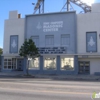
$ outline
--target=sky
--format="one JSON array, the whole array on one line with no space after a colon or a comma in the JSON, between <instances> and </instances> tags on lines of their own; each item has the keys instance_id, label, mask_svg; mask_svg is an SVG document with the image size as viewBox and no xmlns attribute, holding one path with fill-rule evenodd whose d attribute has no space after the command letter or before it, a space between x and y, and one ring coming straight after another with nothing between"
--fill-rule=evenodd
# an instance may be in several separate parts
<instances>
[{"instance_id":1,"label":"sky","mask_svg":"<svg viewBox=\"0 0 100 100\"><path fill-rule=\"evenodd\" d=\"M21 13L23 19L25 16L25 15L34 13L33 12L34 6L33 7L32 3L36 3L38 1L36 0L0 0L0 47L3 47L3 43L4 29L4 20L7 19L8 19L9 13L9 11L18 10L18 13ZM65 4L66 0L45 0L45 4L44 8L45 8L44 12L46 13L53 12L59 12L63 6ZM72 4L75 11L76 9L78 14L79 12L83 10L81 9L73 4ZM97 3L100 3L100 0L94 0L96 4Z\"/></svg>"}]
</instances>

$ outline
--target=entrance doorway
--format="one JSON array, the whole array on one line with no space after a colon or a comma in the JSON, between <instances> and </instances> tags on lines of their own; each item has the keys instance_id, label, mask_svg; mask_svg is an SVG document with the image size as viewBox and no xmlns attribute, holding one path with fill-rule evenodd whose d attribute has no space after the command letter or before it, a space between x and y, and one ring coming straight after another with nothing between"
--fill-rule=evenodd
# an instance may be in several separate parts
<instances>
[{"instance_id":1,"label":"entrance doorway","mask_svg":"<svg viewBox=\"0 0 100 100\"><path fill-rule=\"evenodd\" d=\"M17 70L19 71L23 71L23 59L17 59Z\"/></svg>"},{"instance_id":2,"label":"entrance doorway","mask_svg":"<svg viewBox=\"0 0 100 100\"><path fill-rule=\"evenodd\" d=\"M90 62L88 61L79 61L79 74L90 74Z\"/></svg>"}]
</instances>

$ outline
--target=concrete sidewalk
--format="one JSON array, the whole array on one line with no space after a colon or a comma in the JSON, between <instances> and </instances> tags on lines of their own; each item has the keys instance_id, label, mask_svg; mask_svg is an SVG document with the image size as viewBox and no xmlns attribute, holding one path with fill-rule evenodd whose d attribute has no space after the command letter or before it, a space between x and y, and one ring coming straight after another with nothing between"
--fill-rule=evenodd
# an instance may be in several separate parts
<instances>
[{"instance_id":1,"label":"concrete sidewalk","mask_svg":"<svg viewBox=\"0 0 100 100\"><path fill-rule=\"evenodd\" d=\"M25 74L21 71L13 71L11 72L0 72L0 78L5 77L18 78L32 78L43 79L47 79L60 80L77 80L90 81L100 81L100 76L90 75L45 75L41 74L40 76L40 74L34 75L33 74L28 76L27 75L23 75Z\"/></svg>"},{"instance_id":2,"label":"concrete sidewalk","mask_svg":"<svg viewBox=\"0 0 100 100\"><path fill-rule=\"evenodd\" d=\"M19 76L20 74L20 76L25 74L21 71L8 71L10 72L6 71L8 72L0 72L0 76Z\"/></svg>"},{"instance_id":3,"label":"concrete sidewalk","mask_svg":"<svg viewBox=\"0 0 100 100\"><path fill-rule=\"evenodd\" d=\"M35 75L35 78L44 78L56 80L77 80L90 81L100 81L100 76L90 75Z\"/></svg>"}]
</instances>

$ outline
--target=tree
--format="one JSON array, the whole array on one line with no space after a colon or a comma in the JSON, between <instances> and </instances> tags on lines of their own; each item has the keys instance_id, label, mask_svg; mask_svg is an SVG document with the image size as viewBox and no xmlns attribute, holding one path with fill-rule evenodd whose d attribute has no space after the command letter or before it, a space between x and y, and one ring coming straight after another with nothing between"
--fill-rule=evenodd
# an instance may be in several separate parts
<instances>
[{"instance_id":1,"label":"tree","mask_svg":"<svg viewBox=\"0 0 100 100\"><path fill-rule=\"evenodd\" d=\"M0 56L3 52L3 49L1 47L0 50Z\"/></svg>"},{"instance_id":2,"label":"tree","mask_svg":"<svg viewBox=\"0 0 100 100\"><path fill-rule=\"evenodd\" d=\"M19 51L19 55L25 58L30 58L35 59L35 58L40 56L38 52L38 50L32 39L27 40L26 38L25 40ZM28 62L27 66L28 65L26 69L27 69L27 76L29 73L28 74L29 64L29 60L27 60L27 64Z\"/></svg>"}]
</instances>

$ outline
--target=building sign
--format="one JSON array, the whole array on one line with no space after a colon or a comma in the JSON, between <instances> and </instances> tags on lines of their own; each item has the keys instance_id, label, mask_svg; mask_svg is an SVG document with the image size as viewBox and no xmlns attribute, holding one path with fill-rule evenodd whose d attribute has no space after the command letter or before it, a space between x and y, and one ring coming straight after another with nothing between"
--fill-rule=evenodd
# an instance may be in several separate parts
<instances>
[{"instance_id":1,"label":"building sign","mask_svg":"<svg viewBox=\"0 0 100 100\"><path fill-rule=\"evenodd\" d=\"M72 54L76 53L77 49L76 42L76 38L77 34L76 30L77 30L75 26L77 25L76 20L75 22L76 16L77 18L76 12L67 12L69 13L64 12L62 12L57 13L59 12L55 13L39 14L33 15L35 14L30 15L26 15L25 20L26 20L25 27L25 38L28 39L31 37L37 37L39 38L34 40L35 42L37 47L54 47L52 46L59 47L57 46L61 47L65 47L66 46L67 48L67 54ZM53 54L57 53L64 54L66 51L65 49L65 51L62 49L48 49L44 48L46 49L40 49L41 54ZM52 38L48 38L48 39L45 37L49 36L47 37L52 36L54 37Z\"/></svg>"},{"instance_id":2,"label":"building sign","mask_svg":"<svg viewBox=\"0 0 100 100\"><path fill-rule=\"evenodd\" d=\"M63 21L57 21L53 22L44 22L43 25L43 32L53 32L51 31L55 32L53 31L59 31L59 29L63 27Z\"/></svg>"},{"instance_id":3,"label":"building sign","mask_svg":"<svg viewBox=\"0 0 100 100\"><path fill-rule=\"evenodd\" d=\"M35 27L39 30L43 28L43 32L52 32L59 31L59 29L63 27L63 21L57 21L53 22L43 22L43 24L42 26L40 22L39 21L37 27Z\"/></svg>"},{"instance_id":4,"label":"building sign","mask_svg":"<svg viewBox=\"0 0 100 100\"><path fill-rule=\"evenodd\" d=\"M42 48L38 48L39 53L42 54L66 54L67 52L67 48L65 47L40 47Z\"/></svg>"}]
</instances>

